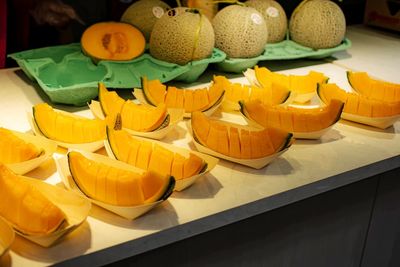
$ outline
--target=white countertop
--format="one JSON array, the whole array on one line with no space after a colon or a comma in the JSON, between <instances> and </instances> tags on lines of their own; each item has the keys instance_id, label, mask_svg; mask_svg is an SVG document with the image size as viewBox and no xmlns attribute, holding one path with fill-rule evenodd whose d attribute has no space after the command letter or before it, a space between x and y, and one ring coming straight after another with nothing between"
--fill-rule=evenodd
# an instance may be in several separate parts
<instances>
[{"instance_id":1,"label":"white countertop","mask_svg":"<svg viewBox=\"0 0 400 267\"><path fill-rule=\"evenodd\" d=\"M384 130L376 129L341 120L321 140L315 141L298 140L288 151L265 168L256 170L222 160L211 173L200 179L191 187L182 192L175 192L168 200L135 221L127 221L94 205L86 222L51 248L42 248L22 238L17 237L9 253L0 260L0 266L43 266L70 259L66 264L77 265L100 265L134 255L214 229L300 200L396 168L400 167L400 121L394 127ZM363 27L358 26L349 28L347 37L354 43L348 51L335 54L336 60L331 63L320 64L281 71L285 73L303 74L311 69L323 72L334 82L345 88L349 89L345 75L346 68L367 71L376 77L399 83L400 49L400 38ZM39 88L35 88L19 69L0 70L0 126L25 132L30 129L26 114L34 104L45 101L46 98ZM59 179L54 162L51 161L26 175L57 183ZM165 141L187 147L193 147L182 123ZM69 108L68 110L87 116L92 116L86 108ZM237 121L243 121L239 116Z\"/></svg>"}]
</instances>

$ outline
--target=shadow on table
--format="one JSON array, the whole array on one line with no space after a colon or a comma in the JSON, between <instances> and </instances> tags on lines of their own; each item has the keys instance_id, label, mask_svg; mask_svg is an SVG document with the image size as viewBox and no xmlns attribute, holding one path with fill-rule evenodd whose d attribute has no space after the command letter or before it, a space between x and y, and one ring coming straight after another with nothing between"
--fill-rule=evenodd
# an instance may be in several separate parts
<instances>
[{"instance_id":1,"label":"shadow on table","mask_svg":"<svg viewBox=\"0 0 400 267\"><path fill-rule=\"evenodd\" d=\"M180 192L175 191L171 197L175 198L184 199L201 199L214 198L214 197L222 187L222 185L216 178L213 174L209 173L202 176L192 185L184 190Z\"/></svg>"}]
</instances>

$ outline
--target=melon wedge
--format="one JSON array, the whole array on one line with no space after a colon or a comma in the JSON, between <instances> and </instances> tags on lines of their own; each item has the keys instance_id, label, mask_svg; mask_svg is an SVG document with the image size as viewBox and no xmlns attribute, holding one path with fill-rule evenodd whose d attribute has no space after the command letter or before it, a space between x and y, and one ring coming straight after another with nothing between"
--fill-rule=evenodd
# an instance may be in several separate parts
<instances>
[{"instance_id":1,"label":"melon wedge","mask_svg":"<svg viewBox=\"0 0 400 267\"><path fill-rule=\"evenodd\" d=\"M136 167L141 167L146 170L149 170L160 173L162 175L172 175L177 180L184 179L199 174L207 168L207 165L203 159L192 153L187 157L152 142L134 137L124 130L115 130L107 127L107 139L111 149L116 159L127 163ZM147 163L143 164L141 162L145 158ZM146 146L146 150L142 148Z\"/></svg>"},{"instance_id":2,"label":"melon wedge","mask_svg":"<svg viewBox=\"0 0 400 267\"><path fill-rule=\"evenodd\" d=\"M15 174L0 162L0 193L2 200L0 203L0 216L3 217L13 225L21 233L29 235L45 235L55 231L66 221L66 217L60 208L55 205L48 199L37 189L19 176Z\"/></svg>"},{"instance_id":3,"label":"melon wedge","mask_svg":"<svg viewBox=\"0 0 400 267\"><path fill-rule=\"evenodd\" d=\"M95 161L87 158L79 152L72 151L67 154L69 167L72 178L83 193L90 198L107 204L119 206L132 206L155 202L162 199L166 199L171 193L171 183L174 184L174 178L169 175L163 175L153 172L138 173L133 171L115 167L111 164L107 164Z\"/></svg>"},{"instance_id":4,"label":"melon wedge","mask_svg":"<svg viewBox=\"0 0 400 267\"><path fill-rule=\"evenodd\" d=\"M20 138L11 131L7 129L0 127L0 162L5 163L3 164L17 163L29 160L36 158L40 156L44 153L44 150L37 147L34 144L27 142Z\"/></svg>"},{"instance_id":5,"label":"melon wedge","mask_svg":"<svg viewBox=\"0 0 400 267\"><path fill-rule=\"evenodd\" d=\"M297 133L309 133L321 131L333 125L340 119L344 104L344 103L334 98L327 106L315 108L304 108L289 106L268 106L263 104L259 101L240 102L241 106L241 113L247 118L255 122L264 127L273 127L282 129L286 131L294 133L295 138Z\"/></svg>"},{"instance_id":6,"label":"melon wedge","mask_svg":"<svg viewBox=\"0 0 400 267\"><path fill-rule=\"evenodd\" d=\"M362 95L368 98L379 100L387 102L400 102L400 84L398 84L371 78L366 72L359 72L347 71L347 78L349 83L353 89L353 90Z\"/></svg>"},{"instance_id":7,"label":"melon wedge","mask_svg":"<svg viewBox=\"0 0 400 267\"><path fill-rule=\"evenodd\" d=\"M114 114L120 112L125 101L125 100L118 95L115 91L108 91L104 84L100 82L98 85L98 89L99 91L98 96L101 108L105 116L109 115L110 114Z\"/></svg>"},{"instance_id":8,"label":"melon wedge","mask_svg":"<svg viewBox=\"0 0 400 267\"><path fill-rule=\"evenodd\" d=\"M54 110L53 108L46 103L41 103L33 106L33 118L37 127L44 136L50 139L61 142L77 144L94 142L102 140L106 138L106 129L104 121L97 119L90 119L77 116L73 114Z\"/></svg>"},{"instance_id":9,"label":"melon wedge","mask_svg":"<svg viewBox=\"0 0 400 267\"><path fill-rule=\"evenodd\" d=\"M218 105L222 100L224 93L224 88L219 85L211 84L209 88L193 89L182 89L171 86L167 87L158 80L148 80L146 77L142 77L142 90L144 95L145 101L152 105L157 106L165 104L167 108L183 108L187 114L196 111L206 111Z\"/></svg>"},{"instance_id":10,"label":"melon wedge","mask_svg":"<svg viewBox=\"0 0 400 267\"><path fill-rule=\"evenodd\" d=\"M292 139L292 134L280 129L270 127L263 130L248 130L237 124L217 121L209 118L200 112L194 112L192 115L191 124L194 138L197 142L206 147L221 154L234 158L243 159L256 159L266 157L282 151L291 145Z\"/></svg>"}]
</instances>

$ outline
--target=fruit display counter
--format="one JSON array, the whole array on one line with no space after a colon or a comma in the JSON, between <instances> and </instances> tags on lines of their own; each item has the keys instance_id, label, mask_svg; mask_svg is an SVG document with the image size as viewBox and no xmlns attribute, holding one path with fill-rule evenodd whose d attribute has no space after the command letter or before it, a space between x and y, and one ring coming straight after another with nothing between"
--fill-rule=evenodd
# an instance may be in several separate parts
<instances>
[{"instance_id":1,"label":"fruit display counter","mask_svg":"<svg viewBox=\"0 0 400 267\"><path fill-rule=\"evenodd\" d=\"M400 169L400 120L387 129L381 129L341 120L318 139L314 140L297 140L282 154L265 167L260 169L255 169L220 159L216 166L198 179L189 187L181 191L174 191L170 197L145 214L133 220L125 219L93 204L86 220L78 227L51 246L46 248L33 243L17 234L8 252L0 257L0 266L43 266L57 264L68 266L97 266L119 261L147 252L153 251L154 255L165 246L192 239L200 234L217 232L232 224L245 224L246 220L327 192L381 175L394 170L397 177ZM353 41L353 47L346 52L340 52L328 61L298 61L265 63L266 66L283 69L280 73L304 75L311 71L318 71L329 77L329 81L347 90L351 88L347 80L346 71L350 70L370 72L375 77L398 83L400 79L398 75L400 38L360 27L349 27L347 36ZM25 77L20 68L0 70L0 126L25 133L32 130L26 113L33 111L31 107L48 99L38 86ZM56 153L37 168L26 174L27 176L62 186L62 179L57 171L56 161L66 154L66 150L59 148ZM196 151L192 137L188 130L189 125L186 118L164 137L161 141ZM94 118L88 107L75 107L52 104L54 108L72 112L83 117ZM213 115L238 124L246 124L245 118L239 114L218 112ZM230 81L243 83L247 83L246 78L237 76ZM229 258L224 261L215 261L221 263L229 263ZM209 255L211 261L219 256Z\"/></svg>"}]
</instances>

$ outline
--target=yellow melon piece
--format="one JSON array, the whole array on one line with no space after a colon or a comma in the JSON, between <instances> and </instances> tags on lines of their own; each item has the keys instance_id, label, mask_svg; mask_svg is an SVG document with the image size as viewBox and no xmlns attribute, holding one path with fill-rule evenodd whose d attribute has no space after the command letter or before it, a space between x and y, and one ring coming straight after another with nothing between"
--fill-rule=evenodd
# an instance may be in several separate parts
<instances>
[{"instance_id":1,"label":"yellow melon piece","mask_svg":"<svg viewBox=\"0 0 400 267\"><path fill-rule=\"evenodd\" d=\"M138 173L128 170L115 167L113 165L97 162L87 158L77 151L72 151L67 154L68 158L68 162L72 178L83 193L92 199L113 205L124 206L131 206L154 202L165 198L165 195L170 193L169 190L172 178L168 175L161 175L157 173L148 171L143 173Z\"/></svg>"},{"instance_id":2,"label":"yellow melon piece","mask_svg":"<svg viewBox=\"0 0 400 267\"><path fill-rule=\"evenodd\" d=\"M267 106L258 101L241 102L241 111L243 115L264 127L273 127L282 129L289 132L310 132L319 131L331 126L339 120L343 109L344 103L337 99L333 99L327 106L318 108L312 108L308 109L304 108L298 108L290 106L285 107L281 106Z\"/></svg>"},{"instance_id":3,"label":"yellow melon piece","mask_svg":"<svg viewBox=\"0 0 400 267\"><path fill-rule=\"evenodd\" d=\"M222 122L210 119L200 112L193 112L191 121L194 139L204 146L222 154L230 157L246 159L252 159L265 157L278 152L286 148L291 144L292 134L280 129L269 127L262 130L247 130L236 124L232 123ZM203 130L205 129L210 129L207 131ZM240 146L240 154L238 149Z\"/></svg>"},{"instance_id":4,"label":"yellow melon piece","mask_svg":"<svg viewBox=\"0 0 400 267\"><path fill-rule=\"evenodd\" d=\"M43 152L43 150L38 148L31 143L26 142L22 139L17 136L11 131L7 129L0 127L0 162L5 163L3 164L16 163L21 162L33 159L39 157Z\"/></svg>"},{"instance_id":5,"label":"yellow melon piece","mask_svg":"<svg viewBox=\"0 0 400 267\"><path fill-rule=\"evenodd\" d=\"M206 165L205 161L196 155L192 153L187 157L146 140L136 138L123 130L115 130L108 128L107 131L107 136L110 147L114 155L117 159L139 168L152 171L157 172L163 175L168 174L172 175L176 180L187 178L200 173L205 169Z\"/></svg>"},{"instance_id":6,"label":"yellow melon piece","mask_svg":"<svg viewBox=\"0 0 400 267\"><path fill-rule=\"evenodd\" d=\"M64 112L56 111L46 103L41 103L33 106L33 115L34 121L42 134L48 138L54 140L67 143L86 143L98 141L105 139L106 135L106 129L104 121L97 119L89 119Z\"/></svg>"},{"instance_id":7,"label":"yellow melon piece","mask_svg":"<svg viewBox=\"0 0 400 267\"><path fill-rule=\"evenodd\" d=\"M4 218L8 221L20 232L30 235L43 235L51 233L58 229L67 220L62 210L45 197L40 191L17 175L12 172L4 165L0 162L0 195L2 200L0 202L0 216Z\"/></svg>"},{"instance_id":8,"label":"yellow melon piece","mask_svg":"<svg viewBox=\"0 0 400 267\"><path fill-rule=\"evenodd\" d=\"M100 82L98 85L98 89L99 91L98 96L101 108L105 116L106 115L118 113L120 112L125 100L118 95L115 91L108 91L104 84Z\"/></svg>"},{"instance_id":9,"label":"yellow melon piece","mask_svg":"<svg viewBox=\"0 0 400 267\"><path fill-rule=\"evenodd\" d=\"M347 92L339 87L335 84L321 84L318 88L318 94L323 102L328 103L333 99L338 99L345 103L343 113L351 114L373 118L395 116L400 114L400 101L396 102L387 102L370 99L362 95L356 94L351 92Z\"/></svg>"},{"instance_id":10,"label":"yellow melon piece","mask_svg":"<svg viewBox=\"0 0 400 267\"><path fill-rule=\"evenodd\" d=\"M369 76L367 72L359 72L347 71L347 78L349 83L354 90L360 94L372 99L379 100L387 102L400 102L400 84L393 83L381 80L374 79Z\"/></svg>"},{"instance_id":11,"label":"yellow melon piece","mask_svg":"<svg viewBox=\"0 0 400 267\"><path fill-rule=\"evenodd\" d=\"M122 127L136 131L145 132L150 132L165 126L169 125L169 117L165 104L162 104L156 107L150 105L142 104L137 104L129 100L124 103L120 113L122 122Z\"/></svg>"},{"instance_id":12,"label":"yellow melon piece","mask_svg":"<svg viewBox=\"0 0 400 267\"><path fill-rule=\"evenodd\" d=\"M183 108L187 114L196 111L205 111L213 107L221 102L225 92L223 85L215 83L211 84L209 88L191 89L183 89L172 86L167 87L158 80L149 80L145 77L142 77L142 87L145 98L151 105L158 106L164 103L167 108Z\"/></svg>"}]
</instances>

